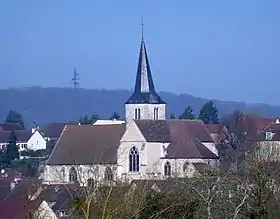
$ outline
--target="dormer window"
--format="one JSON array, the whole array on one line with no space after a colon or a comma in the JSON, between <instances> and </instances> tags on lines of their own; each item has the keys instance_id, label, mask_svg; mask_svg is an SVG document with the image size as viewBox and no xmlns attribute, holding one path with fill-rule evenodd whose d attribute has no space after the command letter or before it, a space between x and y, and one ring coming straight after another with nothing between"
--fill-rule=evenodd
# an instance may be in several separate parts
<instances>
[{"instance_id":1,"label":"dormer window","mask_svg":"<svg viewBox=\"0 0 280 219\"><path fill-rule=\"evenodd\" d=\"M269 141L270 139L271 141L273 137L273 133L271 132L266 132L265 135L265 139Z\"/></svg>"},{"instance_id":2,"label":"dormer window","mask_svg":"<svg viewBox=\"0 0 280 219\"><path fill-rule=\"evenodd\" d=\"M140 108L136 108L135 111L134 119L140 119L141 118L140 114L141 116L140 112Z\"/></svg>"}]
</instances>

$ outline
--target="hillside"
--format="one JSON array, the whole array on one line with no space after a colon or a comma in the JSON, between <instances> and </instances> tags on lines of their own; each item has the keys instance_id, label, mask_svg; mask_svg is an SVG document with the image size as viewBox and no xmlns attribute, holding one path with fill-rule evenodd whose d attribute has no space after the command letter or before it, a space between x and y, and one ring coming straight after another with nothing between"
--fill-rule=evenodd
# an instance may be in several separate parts
<instances>
[{"instance_id":1,"label":"hillside","mask_svg":"<svg viewBox=\"0 0 280 219\"><path fill-rule=\"evenodd\" d=\"M56 122L73 120L77 120L81 115L88 114L97 114L102 118L107 118L111 116L115 110L121 117L124 117L124 103L132 92L125 90L102 90L80 89L75 93L71 88L49 88L31 87L33 88L13 89L4 89L0 90L0 98L1 102L0 113L1 122L4 120L9 110L12 109L21 113L29 125L35 120L37 123L42 124L49 122ZM192 106L195 112L198 113L201 107L207 100L189 95L186 94L178 95L171 93L161 92L160 96L168 103L167 108L168 117L172 111L177 117L184 109L188 105ZM280 116L280 107L271 106L264 104L248 105L244 103L219 101L217 99L215 102L220 112L221 117L237 109L253 112L269 117L276 117Z\"/></svg>"}]
</instances>

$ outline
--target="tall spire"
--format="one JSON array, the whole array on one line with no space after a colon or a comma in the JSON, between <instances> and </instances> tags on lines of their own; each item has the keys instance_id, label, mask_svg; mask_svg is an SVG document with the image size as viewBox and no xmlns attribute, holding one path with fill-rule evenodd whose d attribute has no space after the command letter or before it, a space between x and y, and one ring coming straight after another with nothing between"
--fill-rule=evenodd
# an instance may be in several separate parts
<instances>
[{"instance_id":1,"label":"tall spire","mask_svg":"<svg viewBox=\"0 0 280 219\"><path fill-rule=\"evenodd\" d=\"M126 103L148 103L161 104L165 102L161 100L160 96L156 93L150 68L147 52L143 35L143 16L142 18L142 36L140 50L138 64L137 73L134 91L133 95L132 95Z\"/></svg>"}]
</instances>

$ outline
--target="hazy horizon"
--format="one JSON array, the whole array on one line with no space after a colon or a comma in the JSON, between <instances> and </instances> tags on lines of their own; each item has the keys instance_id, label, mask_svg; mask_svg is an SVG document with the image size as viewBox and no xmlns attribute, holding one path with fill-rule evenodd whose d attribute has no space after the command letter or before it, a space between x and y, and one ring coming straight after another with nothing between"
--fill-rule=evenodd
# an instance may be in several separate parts
<instances>
[{"instance_id":1,"label":"hazy horizon","mask_svg":"<svg viewBox=\"0 0 280 219\"><path fill-rule=\"evenodd\" d=\"M17 87L69 87L75 66L80 76L80 84L82 88L115 90L116 89L129 90L134 87L141 34L141 17L144 16L144 35L154 80L157 91L171 92L177 94L188 94L196 97L250 103L264 103L272 105L280 105L278 94L278 81L280 81L280 14L278 10L280 2L275 0L262 1L255 0L227 2L220 0L210 2L206 0L192 2L184 1L168 2L143 0L138 2L124 1L120 2L96 1L87 0L80 2L69 0L39 2L35 0L13 1L3 0L0 4L0 26L1 30L0 41L0 88Z\"/></svg>"}]
</instances>

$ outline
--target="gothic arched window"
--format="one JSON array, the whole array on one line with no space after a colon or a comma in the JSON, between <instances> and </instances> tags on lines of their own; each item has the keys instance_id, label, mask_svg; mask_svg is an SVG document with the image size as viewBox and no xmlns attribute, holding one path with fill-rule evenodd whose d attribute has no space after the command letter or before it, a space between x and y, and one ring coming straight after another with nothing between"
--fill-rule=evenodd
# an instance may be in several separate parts
<instances>
[{"instance_id":1,"label":"gothic arched window","mask_svg":"<svg viewBox=\"0 0 280 219\"><path fill-rule=\"evenodd\" d=\"M65 179L65 169L63 166L60 171L60 177L62 181L63 183Z\"/></svg>"},{"instance_id":2,"label":"gothic arched window","mask_svg":"<svg viewBox=\"0 0 280 219\"><path fill-rule=\"evenodd\" d=\"M69 182L77 182L77 172L75 168L73 167L71 167L69 173Z\"/></svg>"},{"instance_id":3,"label":"gothic arched window","mask_svg":"<svg viewBox=\"0 0 280 219\"><path fill-rule=\"evenodd\" d=\"M136 147L134 146L130 149L129 158L129 171L132 172L138 172L139 170L139 153Z\"/></svg>"},{"instance_id":4,"label":"gothic arched window","mask_svg":"<svg viewBox=\"0 0 280 219\"><path fill-rule=\"evenodd\" d=\"M164 175L167 176L171 176L171 166L169 161L167 161L164 166Z\"/></svg>"},{"instance_id":5,"label":"gothic arched window","mask_svg":"<svg viewBox=\"0 0 280 219\"><path fill-rule=\"evenodd\" d=\"M112 181L113 179L113 174L112 169L108 166L107 165L105 172L105 181Z\"/></svg>"}]
</instances>

